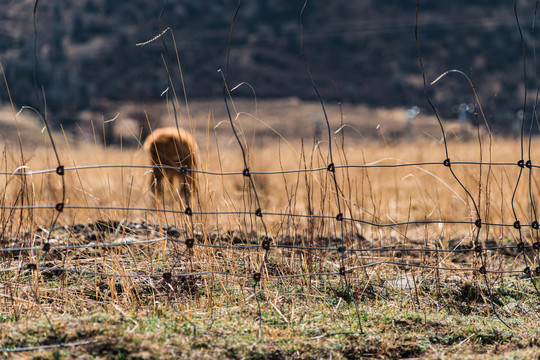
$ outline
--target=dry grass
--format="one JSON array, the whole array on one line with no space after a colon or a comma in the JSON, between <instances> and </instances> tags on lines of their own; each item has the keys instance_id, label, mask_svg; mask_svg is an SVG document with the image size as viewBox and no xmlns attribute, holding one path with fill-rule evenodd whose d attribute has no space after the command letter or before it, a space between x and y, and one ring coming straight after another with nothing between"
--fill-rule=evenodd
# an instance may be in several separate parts
<instances>
[{"instance_id":1,"label":"dry grass","mask_svg":"<svg viewBox=\"0 0 540 360\"><path fill-rule=\"evenodd\" d=\"M145 210L153 207L183 211L179 194L169 187L164 200L156 199L148 185L148 168L103 168L66 170L66 206L50 238L52 246L100 244L153 239L166 235L181 242L163 241L143 245L2 253L2 269L38 262L41 270L33 273L20 269L1 272L0 307L3 348L57 342L43 315L43 309L64 341L98 340L93 344L73 349L44 352L49 357L92 357L131 356L140 358L185 356L242 358L317 357L355 358L361 356L389 357L442 356L458 350L473 357L510 350L523 357L536 351L537 297L527 277L490 275L488 288L479 274L383 265L352 271L349 278L366 334L317 337L326 334L359 330L351 296L339 276L309 276L261 281L261 291L256 293L251 275L263 265L263 275L334 272L342 265L335 251L295 251L272 247L266 260L260 247L242 249L199 247L185 251L184 240L195 234L196 242L208 245L258 244L264 231L260 220L253 215L255 204L247 179L241 175L200 175L201 192L192 210L207 212L252 212L246 215L228 214L193 215L193 223L187 215ZM381 224L414 220L477 220L471 200L442 163L446 156L435 126L420 126L435 119L420 118L413 133L421 135L397 141L405 133L403 111L362 110L376 121L352 117L347 123L361 132L334 135L334 165L396 164L433 161L440 164L397 168L336 169L342 212L348 217ZM309 221L286 214L337 215L336 193L327 170L317 172L263 175L253 175L263 211L284 214L263 216L275 244L298 244L336 247L341 234L338 222L331 219ZM251 172L326 167L329 163L327 142L299 139L312 113L318 114L312 103L292 114L287 122L278 110L287 111L286 103L261 102L256 111L275 121L240 118L236 125L243 130ZM358 248L389 246L437 248L472 247L475 225L445 224L376 227L365 224L345 222L346 246ZM482 221L513 224L511 199L519 171L518 166L453 165L456 174L478 203ZM96 136L55 134L62 164L66 167L116 164L148 165L148 159L140 147L102 146ZM206 110L208 121L192 126L199 142L203 171L240 172L244 169L240 151L220 114ZM2 247L41 246L49 236L47 232L56 213L54 209L3 209L1 213ZM472 130L455 128L449 137L449 156L452 161L490 161L516 163L520 155L520 142L511 139L481 137L481 147ZM8 174L1 176L2 205L54 205L62 199L62 185L55 173L21 177ZM372 252L346 256L347 268L383 260L452 268L481 266L475 254L432 255L421 252ZM24 143L24 170L56 169L57 164L50 146L29 147ZM487 252L486 265L489 269L523 270L524 259L514 250ZM512 227L482 226L480 240L487 245L515 245L517 232ZM532 222L527 177L523 177L515 201L517 215L523 224ZM10 173L22 165L16 144L7 146L0 169ZM239 275L197 275L165 279L164 273L178 274L219 270ZM495 319L489 300L494 299L498 313L517 331L512 332ZM262 307L263 342L258 343L258 302ZM156 275L152 277L113 277L94 273ZM331 119L340 118L338 106L329 108ZM532 159L538 158L538 140L534 138ZM526 244L535 241L527 229L523 232ZM534 200L539 196L533 172L532 187ZM184 316L197 326L199 336L193 339L193 329ZM193 109L194 118L202 117L203 110ZM237 103L238 112L249 103ZM530 264L536 255L527 251ZM291 99L291 107L301 107Z\"/></svg>"},{"instance_id":2,"label":"dry grass","mask_svg":"<svg viewBox=\"0 0 540 360\"><path fill-rule=\"evenodd\" d=\"M336 172L345 216L380 223L400 222L410 220L444 220L473 221L477 219L472 201L447 168L441 165L446 157L442 143L423 139L417 139L386 144L380 141L346 139L343 148L338 137L334 143L334 165L384 165L425 162L433 162L438 164L396 168L340 169ZM66 205L148 208L158 206L149 186L151 174L148 168L110 168L67 170L66 175ZM270 212L284 212L302 214L338 214L335 193L327 170L306 173L253 175L263 210ZM482 221L496 223L513 223L511 199L519 173L518 166L453 165L452 169L478 203ZM325 168L329 163L327 143L302 142L298 140L282 141L263 138L262 142L247 147L251 171L272 171L317 168ZM148 158L140 148L115 146L103 147L84 140L70 140L66 136L59 145L60 160L65 167L125 165L149 166ZM202 192L193 209L203 211L224 210L253 211L255 206L250 202L248 183L242 175L203 175L200 180ZM62 187L56 174L29 175L24 184L21 177L5 175L0 178L0 187L6 189L3 201L4 205L16 204L21 187L26 187L25 197L27 203L38 205L54 205L61 199ZM488 139L483 138L483 154L480 158L478 141L449 142L449 156L452 161L488 161L516 163L520 155L520 142L507 139L495 139L489 152ZM208 139L198 136L202 151L202 170L218 172L241 172L244 167L238 146L213 133ZM84 209L80 211L67 211L60 216L61 224L87 223L96 220L149 218L151 222L167 221L164 216L138 211ZM27 170L55 169L57 165L51 147L40 147L23 151ZM528 186L528 171L524 171L514 205L521 223L532 223ZM357 225L354 230L347 224L347 232L358 231L367 238L386 237L404 236L402 226L381 230L371 226ZM435 225L430 233L447 238L464 237L472 228L468 225ZM0 170L24 172L16 146L11 146L5 152ZM26 211L23 217L35 219L36 225L45 226L55 211ZM511 238L515 232L510 228L488 227L481 232L491 238ZM182 210L177 192L169 187L165 205L173 209ZM273 237L283 234L283 217L268 217ZM413 239L421 237L426 227L409 226L407 231L421 230L407 236ZM538 193L534 173L532 185L533 196ZM218 222L233 223L237 221L223 216ZM534 161L538 140L534 139L532 157ZM201 218L208 230L216 226Z\"/></svg>"}]
</instances>

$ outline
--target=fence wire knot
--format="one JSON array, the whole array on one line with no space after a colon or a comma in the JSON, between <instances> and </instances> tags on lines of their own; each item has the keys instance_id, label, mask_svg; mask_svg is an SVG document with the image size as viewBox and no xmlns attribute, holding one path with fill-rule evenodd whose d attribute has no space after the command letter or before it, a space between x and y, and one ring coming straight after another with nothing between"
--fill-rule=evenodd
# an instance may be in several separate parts
<instances>
[{"instance_id":1,"label":"fence wire knot","mask_svg":"<svg viewBox=\"0 0 540 360\"><path fill-rule=\"evenodd\" d=\"M185 240L185 244L188 249L189 249L193 248L194 244L194 240L193 238L189 238Z\"/></svg>"},{"instance_id":2,"label":"fence wire knot","mask_svg":"<svg viewBox=\"0 0 540 360\"><path fill-rule=\"evenodd\" d=\"M163 280L167 283L171 283L172 279L172 273L170 272L167 272L163 273Z\"/></svg>"},{"instance_id":3,"label":"fence wire knot","mask_svg":"<svg viewBox=\"0 0 540 360\"><path fill-rule=\"evenodd\" d=\"M51 251L50 250L51 247L49 242L45 242L43 245L42 250L45 252Z\"/></svg>"},{"instance_id":4,"label":"fence wire knot","mask_svg":"<svg viewBox=\"0 0 540 360\"><path fill-rule=\"evenodd\" d=\"M525 164L526 167L530 169L532 168L532 164L531 160L527 160Z\"/></svg>"},{"instance_id":5,"label":"fence wire knot","mask_svg":"<svg viewBox=\"0 0 540 360\"><path fill-rule=\"evenodd\" d=\"M482 223L480 218L475 221L475 226L479 228L483 227L482 226Z\"/></svg>"},{"instance_id":6,"label":"fence wire knot","mask_svg":"<svg viewBox=\"0 0 540 360\"><path fill-rule=\"evenodd\" d=\"M248 177L250 177L250 172L249 168L245 168L242 172L243 176Z\"/></svg>"},{"instance_id":7,"label":"fence wire knot","mask_svg":"<svg viewBox=\"0 0 540 360\"><path fill-rule=\"evenodd\" d=\"M521 228L520 221L515 221L513 225L513 226L515 229L519 229Z\"/></svg>"},{"instance_id":8,"label":"fence wire knot","mask_svg":"<svg viewBox=\"0 0 540 360\"><path fill-rule=\"evenodd\" d=\"M484 267L486 266L481 266L478 270L480 274L485 275L487 272L486 268Z\"/></svg>"},{"instance_id":9,"label":"fence wire knot","mask_svg":"<svg viewBox=\"0 0 540 360\"><path fill-rule=\"evenodd\" d=\"M263 214L262 216L262 210L263 209L259 208L255 211L255 215L262 218Z\"/></svg>"},{"instance_id":10,"label":"fence wire knot","mask_svg":"<svg viewBox=\"0 0 540 360\"><path fill-rule=\"evenodd\" d=\"M61 176L63 176L65 173L64 167L63 165L59 165L56 169L56 173Z\"/></svg>"},{"instance_id":11,"label":"fence wire knot","mask_svg":"<svg viewBox=\"0 0 540 360\"><path fill-rule=\"evenodd\" d=\"M185 210L185 214L189 216L192 216L193 214L193 213L190 207L187 207Z\"/></svg>"},{"instance_id":12,"label":"fence wire knot","mask_svg":"<svg viewBox=\"0 0 540 360\"><path fill-rule=\"evenodd\" d=\"M522 159L518 161L517 164L520 168L524 168L524 160Z\"/></svg>"},{"instance_id":13,"label":"fence wire knot","mask_svg":"<svg viewBox=\"0 0 540 360\"><path fill-rule=\"evenodd\" d=\"M340 213L336 215L336 220L339 221L343 221L343 215L344 214Z\"/></svg>"},{"instance_id":14,"label":"fence wire knot","mask_svg":"<svg viewBox=\"0 0 540 360\"><path fill-rule=\"evenodd\" d=\"M539 225L538 221L534 220L536 221L533 221L531 225L533 229L538 229L536 230L540 229L540 223Z\"/></svg>"},{"instance_id":15,"label":"fence wire knot","mask_svg":"<svg viewBox=\"0 0 540 360\"><path fill-rule=\"evenodd\" d=\"M62 212L64 208L64 203L62 202L60 203L59 203L55 205L55 209L59 212Z\"/></svg>"},{"instance_id":16,"label":"fence wire knot","mask_svg":"<svg viewBox=\"0 0 540 360\"><path fill-rule=\"evenodd\" d=\"M451 166L451 162L449 158L448 158L444 160L443 163L444 166L449 167Z\"/></svg>"},{"instance_id":17,"label":"fence wire knot","mask_svg":"<svg viewBox=\"0 0 540 360\"><path fill-rule=\"evenodd\" d=\"M331 172L335 172L335 167L334 163L330 163L327 167L327 170Z\"/></svg>"},{"instance_id":18,"label":"fence wire knot","mask_svg":"<svg viewBox=\"0 0 540 360\"><path fill-rule=\"evenodd\" d=\"M253 275L253 279L257 285L260 282L261 278L261 273L254 273Z\"/></svg>"},{"instance_id":19,"label":"fence wire knot","mask_svg":"<svg viewBox=\"0 0 540 360\"><path fill-rule=\"evenodd\" d=\"M270 250L271 238L267 236L266 236L263 241L261 247L266 251Z\"/></svg>"}]
</instances>

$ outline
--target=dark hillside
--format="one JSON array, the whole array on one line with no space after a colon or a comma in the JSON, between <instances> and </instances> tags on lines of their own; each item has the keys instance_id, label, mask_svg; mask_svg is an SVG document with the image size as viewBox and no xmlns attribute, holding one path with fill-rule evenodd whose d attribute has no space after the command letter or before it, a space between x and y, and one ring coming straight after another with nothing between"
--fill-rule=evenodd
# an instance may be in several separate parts
<instances>
[{"instance_id":1,"label":"dark hillside","mask_svg":"<svg viewBox=\"0 0 540 360\"><path fill-rule=\"evenodd\" d=\"M159 1L80 0L72 2L49 0L39 2L37 10L39 81L45 85L49 109L55 114L56 121L70 122L79 110L98 107L102 100L126 100L145 101L158 99L167 85L162 55L164 50L160 40L143 47L134 45L150 39L159 33L159 16L163 3ZM315 80L324 98L331 101L341 98L348 103L363 103L372 106L426 106L414 35L416 1L412 0L377 1L357 1L337 0L332 2L310 1L304 15L304 33L305 53ZM523 63L521 42L511 1L443 1L420 1L419 37L428 83L448 69L458 69L472 76L484 106L498 124L503 125L512 120L523 103ZM242 3L234 31L228 82L233 85L245 80L254 87L259 98L296 96L305 99L313 99L315 94L305 73L300 46L300 13L305 0L259 0ZM237 6L237 0L168 1L161 26L173 28L189 97L208 98L221 96L222 79L216 70L225 68L230 25ZM15 100L18 105L33 104L33 36L32 13L35 0L9 0L0 2L0 56ZM445 117L456 117L456 105L472 102L471 92L465 79L452 75L429 89L436 105ZM534 3L517 2L527 51L529 88L534 88L531 27L534 14ZM171 56L175 57L172 40L169 34L166 39ZM173 67L176 88L180 88L177 68ZM0 101L7 101L3 87L0 91ZM239 95L251 93L245 88Z\"/></svg>"}]
</instances>

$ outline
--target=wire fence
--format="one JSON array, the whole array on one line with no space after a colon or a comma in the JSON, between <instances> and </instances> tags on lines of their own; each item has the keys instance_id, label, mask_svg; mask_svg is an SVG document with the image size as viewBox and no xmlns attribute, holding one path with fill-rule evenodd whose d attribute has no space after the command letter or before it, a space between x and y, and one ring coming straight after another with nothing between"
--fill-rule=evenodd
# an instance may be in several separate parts
<instances>
[{"instance_id":1,"label":"wire fence","mask_svg":"<svg viewBox=\"0 0 540 360\"><path fill-rule=\"evenodd\" d=\"M301 50L307 76L320 103L327 129L327 153L320 157L321 166L308 166L304 156L304 168L256 171L243 135L234 124L238 117L227 78L230 71L230 54L235 24L241 14L242 4L240 0L231 24L225 71L220 71L223 83L223 98L230 124L242 156L240 162L243 171L222 171L136 164L98 164L66 167L61 151L55 144L47 117L45 95L38 80L39 60L35 55L35 96L42 108L23 108L36 113L45 124L57 164L56 168L32 170L25 164L21 145L22 164L0 172L5 181L4 195L0 203L2 277L2 291L8 298L15 291L32 299L47 319L49 311L44 299L36 290L47 285L49 279L70 279L80 283L104 278L129 279L137 283L132 288L140 288L151 282L154 291L166 296L172 309L183 317L193 328L193 336L197 334L198 325L177 307L179 280L188 279L183 285L191 292L193 284L203 278L218 279L224 284L231 278L242 280L241 285L252 287L259 314L259 341L263 334L262 302L260 294L266 292L271 281L333 281L344 286L351 301L356 324L353 330L363 333L358 287L365 279L367 269L393 274L417 269L424 276L434 278L441 272L470 274L483 283L488 301L495 315L506 325L494 298L494 283L502 277L514 277L530 281L536 292L537 278L540 274L540 227L536 210L539 193L533 170L540 166L533 162L533 137L538 93L533 108L531 126L527 131L522 118L520 152L515 161L494 161L491 157L492 135L477 138L481 158L454 162L448 143L445 128L428 94L418 32L418 1L415 34L419 61L424 81L425 97L438 121L443 139L444 153L440 161L349 163L343 142L336 144L324 103L310 69L303 43ZM184 178L193 174L207 178L236 178L242 185L236 197L226 195L228 207L208 208L200 198L188 196L170 206L154 195L156 206L74 203L69 187L80 183L85 171L117 170L179 170ZM447 175L452 183L447 193L460 199L464 204L460 218L410 218L412 206L409 198L407 220L398 220L367 213L366 207L351 208L351 179L365 178L367 171L396 171L400 169L424 169L429 167ZM260 179L271 175L296 176L296 187L300 186L299 176L310 178L305 183L309 205L301 212L292 203L298 199L289 192L285 181L285 211L266 208ZM494 181L493 168L502 168L512 191L501 196L500 214L496 214L486 202L492 190L485 182ZM93 341L68 343L58 336L53 323L49 322L56 344L2 348L2 353L87 345ZM162 27L163 11L159 18L160 32L151 42L161 40L164 51L163 61L170 88L174 89L171 71L171 54L164 37L170 33L174 41L173 31ZM92 219L88 224L69 223L70 215L92 210L105 214L126 214L121 221ZM37 175L53 178L46 180L60 185L41 199L33 193ZM487 121L472 84L465 74L455 71L469 82L472 90L477 124ZM157 251L163 259L156 266L140 260L139 253L152 258ZM300 14L300 30L303 35L303 16L310 3L306 0ZM458 241L439 235L445 225ZM49 223L36 226L34 218L50 218ZM482 149L490 148L488 162L482 158ZM168 101L174 107L178 102L176 92ZM157 222L139 219L153 213ZM314 181L320 183L320 194L315 196ZM181 127L175 107L173 113L176 126ZM408 235L412 228L425 236ZM34 27L38 11L37 0L34 9ZM471 186L469 172L473 172L476 179ZM434 82L441 81L449 71ZM377 235L366 239L368 233Z\"/></svg>"}]
</instances>

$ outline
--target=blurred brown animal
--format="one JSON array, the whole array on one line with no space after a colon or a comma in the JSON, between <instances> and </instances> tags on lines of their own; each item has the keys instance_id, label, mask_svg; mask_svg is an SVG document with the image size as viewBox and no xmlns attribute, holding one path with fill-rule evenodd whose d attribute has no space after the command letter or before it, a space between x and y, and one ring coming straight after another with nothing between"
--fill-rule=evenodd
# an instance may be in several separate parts
<instances>
[{"instance_id":1,"label":"blurred brown animal","mask_svg":"<svg viewBox=\"0 0 540 360\"><path fill-rule=\"evenodd\" d=\"M180 128L170 127L156 129L144 140L144 148L151 158L152 165L159 166L182 167L187 169L196 170L198 167L199 160L198 148L194 137L185 130ZM194 192L198 191L197 173L188 171L183 174L179 169L159 168L153 168L154 178L150 182L151 188L155 184L158 195L163 195L164 183L164 179L175 188L179 190L181 195L183 195L187 204L189 204L189 200Z\"/></svg>"}]
</instances>

